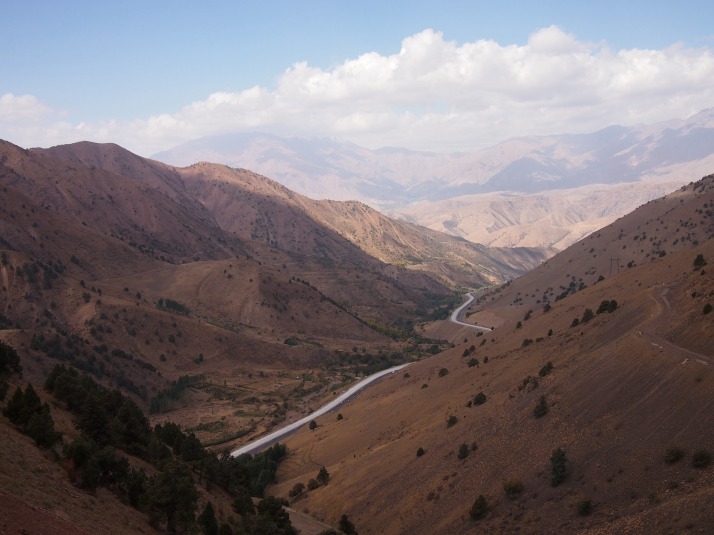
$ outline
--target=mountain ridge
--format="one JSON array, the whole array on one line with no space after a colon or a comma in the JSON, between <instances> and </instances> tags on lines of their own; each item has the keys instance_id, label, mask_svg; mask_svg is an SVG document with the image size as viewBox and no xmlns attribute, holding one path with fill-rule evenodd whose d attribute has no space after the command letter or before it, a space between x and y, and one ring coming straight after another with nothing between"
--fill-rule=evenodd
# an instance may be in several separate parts
<instances>
[{"instance_id":1,"label":"mountain ridge","mask_svg":"<svg viewBox=\"0 0 714 535\"><path fill-rule=\"evenodd\" d=\"M464 237L473 242L499 246L555 247L560 250L587 234L577 226L540 221L545 230L542 236L523 236L518 224L496 236L486 230L499 216L490 212L486 200L516 193L535 198L557 191L566 202L581 196L583 189L598 187L600 197L608 192L613 202L620 200L622 184L638 184L642 191L612 216L619 217L648 201L682 185L682 176L705 176L714 166L714 109L706 109L686 119L671 120L653 125L611 126L593 133L518 137L476 152L441 154L390 148L372 150L332 139L281 138L273 135L248 133L201 138L155 155L158 159L186 166L210 153L211 159L235 167L246 167L270 176L296 191L313 198L329 198L337 200L358 200L398 218L403 217L433 229ZM460 222L443 204L459 201L473 212L485 210L492 221L485 225ZM592 230L610 222L583 210L585 228ZM422 219L418 212L425 206L432 216Z\"/></svg>"}]
</instances>

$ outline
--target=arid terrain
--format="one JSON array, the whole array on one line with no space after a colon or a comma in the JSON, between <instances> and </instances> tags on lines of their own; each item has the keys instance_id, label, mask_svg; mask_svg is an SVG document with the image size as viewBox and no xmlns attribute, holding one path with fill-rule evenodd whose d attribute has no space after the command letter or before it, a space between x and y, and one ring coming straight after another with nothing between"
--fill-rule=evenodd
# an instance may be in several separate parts
<instances>
[{"instance_id":1,"label":"arid terrain","mask_svg":"<svg viewBox=\"0 0 714 535\"><path fill-rule=\"evenodd\" d=\"M714 332L711 328L714 182L711 175L644 205L555 255L551 248L493 248L389 218L358 202L313 201L250 171L205 162L180 169L138 157L117 146L86 143L27 151L0 141L0 341L17 349L23 375L10 377L5 407L15 387L33 383L68 445L79 433L66 404L42 388L56 364L74 367L107 388L119 390L150 416L150 425L175 423L216 454L244 443L281 423L300 419L362 375L408 361L410 366L363 392L352 402L287 439L287 454L266 492L291 502L293 524L306 534L323 532L347 514L360 533L656 533L711 533L714 478L711 466L693 467L694 452L711 451L714 440ZM38 532L55 532L150 533L160 527L101 487L92 493L75 487L60 444L42 451L2 416L3 437L0 525L9 532L41 526ZM220 522L237 525L231 495L199 485L198 512L210 500ZM464 320L495 328L484 333L445 321L466 290L477 291ZM567 455L564 481L552 487L550 457L558 447ZM144 457L127 454L131 465L153 477L159 472ZM329 470L329 482L295 493L296 483L308 487L322 466ZM480 494L487 505L474 521L469 513ZM670 450L682 451L681 459L665 462ZM193 464L194 479L203 479L205 470Z\"/></svg>"},{"instance_id":2,"label":"arid terrain","mask_svg":"<svg viewBox=\"0 0 714 535\"><path fill-rule=\"evenodd\" d=\"M346 513L362 533L710 533L714 529L711 508L714 492L712 470L692 467L692 453L714 444L714 333L709 312L714 295L710 266L694 267L696 257L714 258L712 204L714 200L714 179L710 177L647 205L594 234L508 285L482 292L466 316L476 323L496 326L482 337L475 331L439 322L424 326L428 335L450 339L456 347L410 367L367 391L342 412L343 420L324 415L315 431L304 430L286 442L291 453L278 472L279 484L270 490L285 497L296 482L306 481L325 465L331 476L328 486L307 494L292 505L332 523ZM559 447L567 454L567 475L561 485L551 486L551 453ZM472 520L468 514L479 494L485 497L489 510L481 520ZM664 460L672 448L684 451L684 459L669 463ZM617 300L616 310L596 312L604 301ZM547 412L538 419L533 413L543 395ZM486 396L482 405L474 402L480 392ZM593 318L581 321L589 308Z\"/></svg>"}]
</instances>

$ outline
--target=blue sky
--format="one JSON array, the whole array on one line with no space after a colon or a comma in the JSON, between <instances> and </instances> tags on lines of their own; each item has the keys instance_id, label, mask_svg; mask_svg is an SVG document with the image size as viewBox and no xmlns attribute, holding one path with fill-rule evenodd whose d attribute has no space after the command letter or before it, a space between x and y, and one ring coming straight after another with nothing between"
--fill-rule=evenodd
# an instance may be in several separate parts
<instances>
[{"instance_id":1,"label":"blue sky","mask_svg":"<svg viewBox=\"0 0 714 535\"><path fill-rule=\"evenodd\" d=\"M0 34L3 62L0 74L0 137L24 146L47 145L86 139L117 142L145 156L193 137L231 131L262 130L282 135L335 136L369 146L393 145L443 151L476 149L515 135L584 131L616 123L627 124L683 117L714 104L714 32L707 2L597 2L359 1L205 1L10 1L2 7L3 30Z\"/></svg>"}]
</instances>

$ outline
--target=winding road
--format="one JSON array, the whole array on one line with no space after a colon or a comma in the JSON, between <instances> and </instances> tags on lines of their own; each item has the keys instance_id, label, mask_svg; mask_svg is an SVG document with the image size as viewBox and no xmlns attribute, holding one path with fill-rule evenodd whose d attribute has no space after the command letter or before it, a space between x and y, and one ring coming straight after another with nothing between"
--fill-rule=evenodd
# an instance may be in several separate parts
<instances>
[{"instance_id":1,"label":"winding road","mask_svg":"<svg viewBox=\"0 0 714 535\"><path fill-rule=\"evenodd\" d=\"M245 454L252 454L268 447L292 433L315 418L327 413L339 407L348 401L366 387L386 376L394 373L412 363L407 363L383 370L367 377L358 382L352 386L346 391L336 398L307 416L282 428L272 432L249 443L231 452L231 456L236 457Z\"/></svg>"},{"instance_id":2,"label":"winding road","mask_svg":"<svg viewBox=\"0 0 714 535\"><path fill-rule=\"evenodd\" d=\"M450 317L450 321L459 325L473 328L484 331L490 331L494 329L491 327L486 327L473 324L465 323L461 319L466 308L473 302L475 298L472 293L466 293L465 296L468 297L467 301L458 308L453 311Z\"/></svg>"},{"instance_id":3,"label":"winding road","mask_svg":"<svg viewBox=\"0 0 714 535\"><path fill-rule=\"evenodd\" d=\"M350 401L355 396L365 388L388 375L392 374L412 363L406 363L383 370L367 377L356 383L343 393L322 407L301 419L257 439L231 452L231 456L235 457L245 454L252 454L267 448L295 431L312 420L333 410ZM468 300L453 312L448 320L459 325L486 331L492 331L492 327L485 327L462 322L461 318L465 310L474 300L473 294L467 293Z\"/></svg>"}]
</instances>

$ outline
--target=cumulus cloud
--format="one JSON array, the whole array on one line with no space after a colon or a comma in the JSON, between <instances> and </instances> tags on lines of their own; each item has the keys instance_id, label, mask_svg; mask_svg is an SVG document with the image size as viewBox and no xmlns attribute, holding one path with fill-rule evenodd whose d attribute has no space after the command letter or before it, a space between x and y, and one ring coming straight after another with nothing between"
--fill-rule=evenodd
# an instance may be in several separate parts
<instances>
[{"instance_id":1,"label":"cumulus cloud","mask_svg":"<svg viewBox=\"0 0 714 535\"><path fill-rule=\"evenodd\" d=\"M400 51L392 56L369 52L328 69L315 68L307 62L294 63L276 78L274 88L256 86L236 92L216 92L173 113L137 119L128 123L76 124L59 120L32 96L0 96L0 117L24 135L38 135L35 145L55 135L54 143L85 139L117 142L142 154L150 154L189 139L212 134L245 131L268 131L279 135L334 136L372 147L388 145L439 151L478 149L517 135L587 132L613 124L649 123L676 117L683 118L714 104L714 54L710 48L690 48L676 44L661 50L632 49L612 51L603 43L584 43L554 25L534 32L525 45L503 45L487 39L458 44L429 29L403 39ZM37 132L38 119L50 120L44 132Z\"/></svg>"},{"instance_id":2,"label":"cumulus cloud","mask_svg":"<svg viewBox=\"0 0 714 535\"><path fill-rule=\"evenodd\" d=\"M21 95L17 96L11 93L0 95L0 120L9 122L20 121L30 121L37 120L47 115L51 111L48 107L43 105L34 95Z\"/></svg>"}]
</instances>

